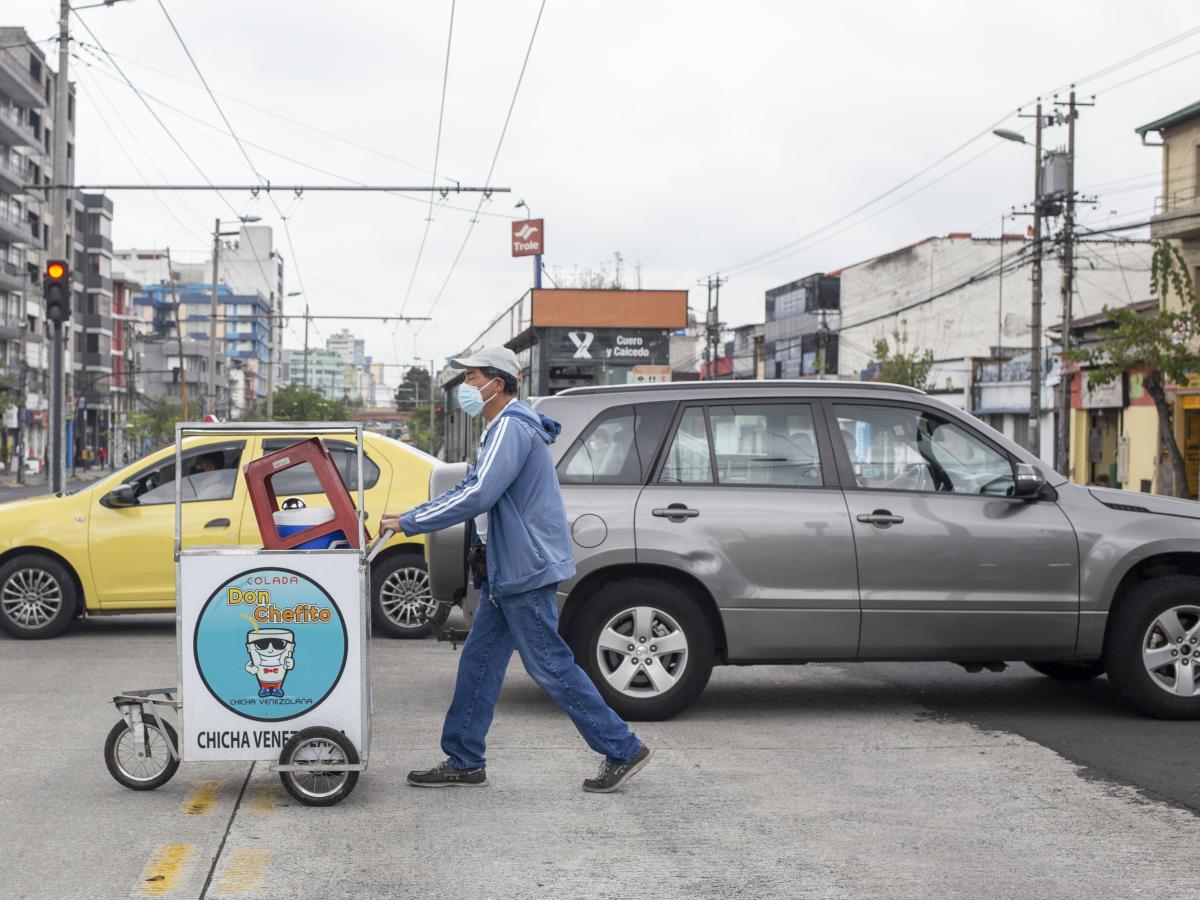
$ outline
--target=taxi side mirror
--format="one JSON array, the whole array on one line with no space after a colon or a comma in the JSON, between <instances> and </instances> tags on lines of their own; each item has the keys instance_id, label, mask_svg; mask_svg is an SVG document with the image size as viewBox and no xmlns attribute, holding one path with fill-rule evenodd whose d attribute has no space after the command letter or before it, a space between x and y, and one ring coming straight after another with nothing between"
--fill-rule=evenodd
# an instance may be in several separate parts
<instances>
[{"instance_id":1,"label":"taxi side mirror","mask_svg":"<svg viewBox=\"0 0 1200 900\"><path fill-rule=\"evenodd\" d=\"M132 486L128 484L121 484L104 495L100 501L101 505L110 508L125 508L138 505L138 501L134 495Z\"/></svg>"}]
</instances>

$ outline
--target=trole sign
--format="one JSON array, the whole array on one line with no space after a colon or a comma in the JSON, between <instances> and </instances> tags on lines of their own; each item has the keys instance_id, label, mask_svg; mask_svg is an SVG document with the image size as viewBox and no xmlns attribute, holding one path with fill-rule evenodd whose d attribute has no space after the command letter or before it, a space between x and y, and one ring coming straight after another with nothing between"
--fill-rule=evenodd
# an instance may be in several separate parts
<instances>
[{"instance_id":1,"label":"trole sign","mask_svg":"<svg viewBox=\"0 0 1200 900\"><path fill-rule=\"evenodd\" d=\"M511 240L513 257L540 255L544 252L544 221L540 219L531 219L512 222Z\"/></svg>"}]
</instances>

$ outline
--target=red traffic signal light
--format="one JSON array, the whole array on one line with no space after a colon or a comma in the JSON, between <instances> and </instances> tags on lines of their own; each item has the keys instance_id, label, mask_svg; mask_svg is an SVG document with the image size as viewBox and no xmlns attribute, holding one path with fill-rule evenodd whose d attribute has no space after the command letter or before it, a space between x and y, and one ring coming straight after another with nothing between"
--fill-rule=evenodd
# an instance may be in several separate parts
<instances>
[{"instance_id":1,"label":"red traffic signal light","mask_svg":"<svg viewBox=\"0 0 1200 900\"><path fill-rule=\"evenodd\" d=\"M46 316L49 321L60 324L68 320L71 314L71 289L68 262L61 260L49 260L46 265L44 283L44 296L46 307Z\"/></svg>"}]
</instances>

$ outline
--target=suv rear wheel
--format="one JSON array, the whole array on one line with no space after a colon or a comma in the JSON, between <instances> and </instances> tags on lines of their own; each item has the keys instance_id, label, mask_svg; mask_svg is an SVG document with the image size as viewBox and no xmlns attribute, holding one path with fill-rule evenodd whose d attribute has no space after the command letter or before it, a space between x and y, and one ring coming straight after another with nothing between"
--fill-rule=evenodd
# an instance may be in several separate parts
<instances>
[{"instance_id":1,"label":"suv rear wheel","mask_svg":"<svg viewBox=\"0 0 1200 900\"><path fill-rule=\"evenodd\" d=\"M1105 662L1109 678L1127 701L1146 714L1165 719L1200 719L1200 678L1195 671L1200 663L1200 576L1177 575L1152 579L1137 586L1121 600L1110 616L1105 649Z\"/></svg>"},{"instance_id":2,"label":"suv rear wheel","mask_svg":"<svg viewBox=\"0 0 1200 900\"><path fill-rule=\"evenodd\" d=\"M686 708L703 690L711 673L714 656L714 640L708 619L692 597L681 588L656 580L635 578L608 583L589 599L572 628L571 641L577 662L586 671L612 709L627 720L651 721L670 718Z\"/></svg>"}]
</instances>

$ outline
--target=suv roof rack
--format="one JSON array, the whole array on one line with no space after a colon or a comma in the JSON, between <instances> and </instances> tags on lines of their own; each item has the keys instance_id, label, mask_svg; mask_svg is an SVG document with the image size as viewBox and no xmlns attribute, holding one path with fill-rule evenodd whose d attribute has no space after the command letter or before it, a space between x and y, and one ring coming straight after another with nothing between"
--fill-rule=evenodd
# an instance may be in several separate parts
<instances>
[{"instance_id":1,"label":"suv roof rack","mask_svg":"<svg viewBox=\"0 0 1200 900\"><path fill-rule=\"evenodd\" d=\"M913 387L882 382L872 382L849 380L791 379L761 379L721 380L712 380L656 383L636 385L610 385L568 388L554 396L577 395L586 395L635 391L642 392L656 392L699 389L715 391L748 388L789 388L802 387L806 389L830 390L839 389L898 391L922 395L926 392Z\"/></svg>"}]
</instances>

